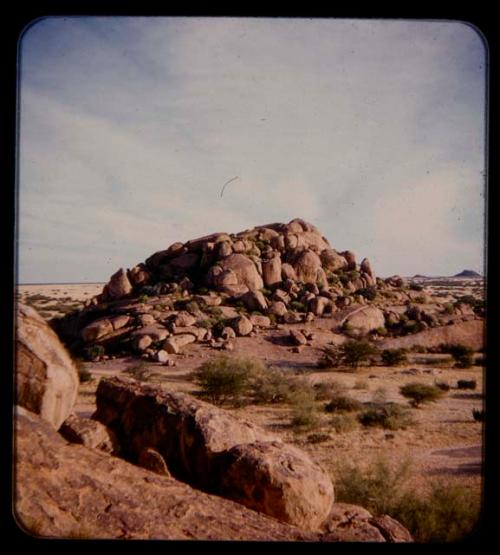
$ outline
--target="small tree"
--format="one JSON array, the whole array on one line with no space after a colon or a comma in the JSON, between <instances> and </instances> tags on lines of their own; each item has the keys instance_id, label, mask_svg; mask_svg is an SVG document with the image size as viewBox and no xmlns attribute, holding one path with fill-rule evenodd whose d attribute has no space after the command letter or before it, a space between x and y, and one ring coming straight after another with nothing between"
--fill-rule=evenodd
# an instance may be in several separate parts
<instances>
[{"instance_id":1,"label":"small tree","mask_svg":"<svg viewBox=\"0 0 500 555\"><path fill-rule=\"evenodd\" d=\"M383 363L387 366L396 366L401 364L407 361L407 358L405 349L385 349L382 353L381 358Z\"/></svg>"},{"instance_id":2,"label":"small tree","mask_svg":"<svg viewBox=\"0 0 500 555\"><path fill-rule=\"evenodd\" d=\"M458 344L449 346L449 351L451 355L456 362L455 366L461 368L468 368L472 366L473 362L473 358L474 350L471 348L464 345Z\"/></svg>"},{"instance_id":3,"label":"small tree","mask_svg":"<svg viewBox=\"0 0 500 555\"><path fill-rule=\"evenodd\" d=\"M422 383L414 382L401 387L399 392L406 398L410 399L410 404L417 409L422 403L432 402L436 401L443 396L444 392L439 388L435 386Z\"/></svg>"},{"instance_id":4,"label":"small tree","mask_svg":"<svg viewBox=\"0 0 500 555\"><path fill-rule=\"evenodd\" d=\"M341 345L340 350L343 362L351 367L356 368L363 362L367 360L369 357L374 356L378 353L378 349L371 344L365 341L360 341L352 340Z\"/></svg>"}]
</instances>

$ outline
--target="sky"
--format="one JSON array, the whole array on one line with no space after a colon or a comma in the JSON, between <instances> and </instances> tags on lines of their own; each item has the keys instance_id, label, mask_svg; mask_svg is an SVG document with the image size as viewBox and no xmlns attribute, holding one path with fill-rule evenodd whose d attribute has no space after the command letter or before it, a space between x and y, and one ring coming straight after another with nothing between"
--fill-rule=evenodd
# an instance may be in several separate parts
<instances>
[{"instance_id":1,"label":"sky","mask_svg":"<svg viewBox=\"0 0 500 555\"><path fill-rule=\"evenodd\" d=\"M184 241L216 231L233 233L271 222L287 222L298 216L316 225L337 251L353 250L359 260L368 257L376 275L452 275L466 268L483 273L485 209L485 81L486 50L478 31L465 23L449 21L226 18L51 17L40 20L27 29L20 40L20 105L18 197L18 278L19 283L103 282L120 267L129 268L176 241Z\"/></svg>"}]
</instances>

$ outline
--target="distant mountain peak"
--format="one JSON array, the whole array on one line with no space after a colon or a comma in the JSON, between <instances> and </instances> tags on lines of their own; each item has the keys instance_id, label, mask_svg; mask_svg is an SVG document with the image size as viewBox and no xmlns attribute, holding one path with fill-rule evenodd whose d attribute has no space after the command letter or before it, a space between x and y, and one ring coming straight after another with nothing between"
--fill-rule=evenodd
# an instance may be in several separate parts
<instances>
[{"instance_id":1,"label":"distant mountain peak","mask_svg":"<svg viewBox=\"0 0 500 555\"><path fill-rule=\"evenodd\" d=\"M472 278L481 278L482 276L478 273L472 270L465 269L459 273L453 276L453 277Z\"/></svg>"}]
</instances>

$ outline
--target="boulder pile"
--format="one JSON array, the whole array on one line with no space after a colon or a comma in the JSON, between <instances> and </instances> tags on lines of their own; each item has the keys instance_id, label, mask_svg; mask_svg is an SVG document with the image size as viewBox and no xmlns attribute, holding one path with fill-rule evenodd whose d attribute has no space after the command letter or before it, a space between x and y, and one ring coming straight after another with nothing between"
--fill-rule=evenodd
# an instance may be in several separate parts
<instances>
[{"instance_id":1,"label":"boulder pile","mask_svg":"<svg viewBox=\"0 0 500 555\"><path fill-rule=\"evenodd\" d=\"M358 263L353 251L336 251L315 226L300 219L295 219L287 224L273 223L235 234L217 233L182 243L178 242L149 256L145 261L127 270L121 269L113 274L101 293L87 302L84 308L53 322L56 330L73 351L91 360L133 354L166 364L172 363L171 356L183 351L189 344L201 342L218 349L230 349L235 337L248 336L275 325L307 323L317 318L329 318L348 308L355 309L342 322L340 332L347 331L352 335L376 334L394 336L417 333L426 329L478 317L462 306L444 307L439 298L432 298L424 291L414 291L400 276L392 276L384 280L376 277L368 258Z\"/></svg>"}]
</instances>

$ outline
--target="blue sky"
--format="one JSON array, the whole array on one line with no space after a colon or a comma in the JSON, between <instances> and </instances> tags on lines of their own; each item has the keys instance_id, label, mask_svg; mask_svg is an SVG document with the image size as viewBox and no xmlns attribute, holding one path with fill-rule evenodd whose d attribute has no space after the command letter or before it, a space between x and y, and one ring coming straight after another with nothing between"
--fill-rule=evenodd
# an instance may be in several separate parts
<instances>
[{"instance_id":1,"label":"blue sky","mask_svg":"<svg viewBox=\"0 0 500 555\"><path fill-rule=\"evenodd\" d=\"M237 232L257 225L300 217L318 226L336 250L352 249L360 258L368 256L377 275L451 275L465 268L483 271L484 194L485 48L475 29L458 22L205 18L84 18L44 18L28 29L22 38L20 71L19 282L106 281L118 267L130 267L171 244L215 231ZM237 176L221 196L223 183Z\"/></svg>"}]
</instances>

